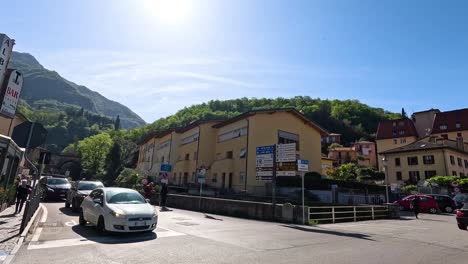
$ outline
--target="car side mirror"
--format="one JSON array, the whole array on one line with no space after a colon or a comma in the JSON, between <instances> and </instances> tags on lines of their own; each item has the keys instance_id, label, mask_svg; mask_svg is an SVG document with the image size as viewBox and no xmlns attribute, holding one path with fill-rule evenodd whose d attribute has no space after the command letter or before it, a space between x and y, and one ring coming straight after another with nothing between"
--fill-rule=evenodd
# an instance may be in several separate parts
<instances>
[{"instance_id":1,"label":"car side mirror","mask_svg":"<svg viewBox=\"0 0 468 264\"><path fill-rule=\"evenodd\" d=\"M102 206L102 202L101 199L97 198L96 198L92 200L94 201L93 202L96 204L98 204Z\"/></svg>"}]
</instances>

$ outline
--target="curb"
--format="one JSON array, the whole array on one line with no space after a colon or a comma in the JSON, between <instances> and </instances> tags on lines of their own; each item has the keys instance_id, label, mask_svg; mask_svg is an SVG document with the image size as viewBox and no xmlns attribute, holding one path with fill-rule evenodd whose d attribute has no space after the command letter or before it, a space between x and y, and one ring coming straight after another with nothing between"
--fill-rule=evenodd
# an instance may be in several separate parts
<instances>
[{"instance_id":1,"label":"curb","mask_svg":"<svg viewBox=\"0 0 468 264\"><path fill-rule=\"evenodd\" d=\"M10 264L13 260L16 254L19 250L24 242L25 238L27 235L31 227L35 221L37 217L42 210L42 208L40 205L39 207L34 214L30 220L28 224L21 234L17 244L4 261L3 264Z\"/></svg>"}]
</instances>

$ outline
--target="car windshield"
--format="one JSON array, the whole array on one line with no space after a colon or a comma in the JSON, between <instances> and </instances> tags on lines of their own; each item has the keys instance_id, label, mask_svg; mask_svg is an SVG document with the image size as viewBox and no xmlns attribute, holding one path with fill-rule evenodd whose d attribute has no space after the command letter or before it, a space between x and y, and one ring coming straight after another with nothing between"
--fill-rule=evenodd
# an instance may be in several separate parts
<instances>
[{"instance_id":1,"label":"car windshield","mask_svg":"<svg viewBox=\"0 0 468 264\"><path fill-rule=\"evenodd\" d=\"M138 193L134 191L107 191L106 194L106 199L107 203L112 204L142 204L146 203L145 199Z\"/></svg>"},{"instance_id":2,"label":"car windshield","mask_svg":"<svg viewBox=\"0 0 468 264\"><path fill-rule=\"evenodd\" d=\"M78 190L93 190L97 188L103 187L103 184L99 182L80 182L78 185Z\"/></svg>"},{"instance_id":3,"label":"car windshield","mask_svg":"<svg viewBox=\"0 0 468 264\"><path fill-rule=\"evenodd\" d=\"M49 178L51 179L47 179L47 184L54 185L62 185L67 184L69 183L67 179L57 178Z\"/></svg>"}]
</instances>

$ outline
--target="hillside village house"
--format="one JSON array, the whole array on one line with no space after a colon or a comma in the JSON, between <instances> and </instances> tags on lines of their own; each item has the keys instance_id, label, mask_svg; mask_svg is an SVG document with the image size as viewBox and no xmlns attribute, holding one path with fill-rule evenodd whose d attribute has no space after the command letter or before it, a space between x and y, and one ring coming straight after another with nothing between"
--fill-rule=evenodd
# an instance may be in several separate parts
<instances>
[{"instance_id":1,"label":"hillside village house","mask_svg":"<svg viewBox=\"0 0 468 264\"><path fill-rule=\"evenodd\" d=\"M390 183L415 183L420 180L427 179L436 175L449 175L468 176L468 150L466 140L468 137L468 109L463 109L451 111L443 112L437 109L430 109L430 110L414 113L411 119L407 118L398 120L386 121L380 123L377 133L377 150L379 154L379 168L383 169L382 159L387 158L388 167L387 170Z\"/></svg>"},{"instance_id":2,"label":"hillside village house","mask_svg":"<svg viewBox=\"0 0 468 264\"><path fill-rule=\"evenodd\" d=\"M302 159L309 159L309 171L321 172L321 136L328 133L295 109L272 109L251 111L224 121L212 120L195 122L183 128L177 129L171 132L172 136L178 137L178 144L172 144L171 155L177 156L177 161L169 160L169 164L173 165L173 170L170 174L169 183L181 185L197 182L197 170L203 167L207 169L205 182L209 187L237 191L246 191L250 193L263 194L267 193L267 186L271 185L271 181L260 181L256 179L256 147L278 144L296 143L298 156ZM154 134L152 138L146 140L140 147L140 155L137 168L140 173L156 175L158 169L151 171L151 152L159 148L158 138L162 134Z\"/></svg>"},{"instance_id":3,"label":"hillside village house","mask_svg":"<svg viewBox=\"0 0 468 264\"><path fill-rule=\"evenodd\" d=\"M356 161L358 165L365 166L369 166L377 168L377 157L375 143L368 141L361 141L353 143L351 147L336 147L329 150L328 158L335 160L334 166L340 166L341 164L348 163L352 161Z\"/></svg>"}]
</instances>

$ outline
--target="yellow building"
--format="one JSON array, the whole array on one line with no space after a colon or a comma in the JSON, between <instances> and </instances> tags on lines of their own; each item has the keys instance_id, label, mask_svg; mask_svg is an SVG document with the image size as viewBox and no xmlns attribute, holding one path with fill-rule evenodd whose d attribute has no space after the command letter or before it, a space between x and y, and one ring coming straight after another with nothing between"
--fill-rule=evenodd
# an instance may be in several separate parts
<instances>
[{"instance_id":1,"label":"yellow building","mask_svg":"<svg viewBox=\"0 0 468 264\"><path fill-rule=\"evenodd\" d=\"M389 183L400 184L416 184L420 181L438 175L447 175L468 176L468 144L459 139L458 141L432 137L428 137L405 146L381 152L380 155L387 159L387 173Z\"/></svg>"},{"instance_id":2,"label":"yellow building","mask_svg":"<svg viewBox=\"0 0 468 264\"><path fill-rule=\"evenodd\" d=\"M322 172L321 153L321 136L328 133L294 109L280 109L276 110L260 110L248 112L224 121L211 120L207 121L198 121L169 133L173 140L170 155L176 157L174 161L172 157L169 164L173 165L173 170L170 174L169 183L183 185L198 182L197 171L202 168L206 169L205 184L213 188L237 191L246 191L257 194L265 194L267 189L271 190L271 181L261 181L256 179L256 147L290 143L297 143L297 157L309 160L309 171ZM169 134L155 134L148 137L140 146L140 154L137 167L139 171L153 174L158 172L157 162L161 162L161 156L158 152L158 146L167 145ZM157 170L152 172L152 163Z\"/></svg>"},{"instance_id":3,"label":"yellow building","mask_svg":"<svg viewBox=\"0 0 468 264\"><path fill-rule=\"evenodd\" d=\"M440 112L435 115L432 131L432 136L439 136L448 139L456 140L458 138L463 138L466 142L468 139L468 107L467 109L453 110L455 111Z\"/></svg>"},{"instance_id":4,"label":"yellow building","mask_svg":"<svg viewBox=\"0 0 468 264\"><path fill-rule=\"evenodd\" d=\"M376 141L377 153L381 153L386 151L392 149L404 146L414 142L418 140L418 134L412 120L407 118L396 120L389 120L380 122L378 128L376 136ZM378 166L379 170L383 170L382 160L383 156L379 154L377 158Z\"/></svg>"}]
</instances>

